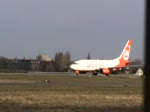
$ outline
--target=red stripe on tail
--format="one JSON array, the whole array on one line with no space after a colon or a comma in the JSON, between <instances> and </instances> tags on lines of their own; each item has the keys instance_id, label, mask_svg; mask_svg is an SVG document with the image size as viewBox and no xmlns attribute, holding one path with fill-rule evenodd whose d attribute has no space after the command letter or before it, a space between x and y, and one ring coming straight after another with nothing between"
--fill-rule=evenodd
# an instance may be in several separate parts
<instances>
[{"instance_id":1,"label":"red stripe on tail","mask_svg":"<svg viewBox=\"0 0 150 112\"><path fill-rule=\"evenodd\" d=\"M132 44L132 40L128 40L128 41L124 49L119 58L119 65L116 67L123 67L128 65L129 63L129 57L131 49Z\"/></svg>"}]
</instances>

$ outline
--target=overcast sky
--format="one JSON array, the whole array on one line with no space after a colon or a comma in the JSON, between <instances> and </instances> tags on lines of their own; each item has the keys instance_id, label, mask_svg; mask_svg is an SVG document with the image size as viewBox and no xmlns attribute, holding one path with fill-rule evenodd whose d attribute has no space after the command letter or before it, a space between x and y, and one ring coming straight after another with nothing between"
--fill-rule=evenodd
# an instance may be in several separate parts
<instances>
[{"instance_id":1,"label":"overcast sky","mask_svg":"<svg viewBox=\"0 0 150 112\"><path fill-rule=\"evenodd\" d=\"M89 51L92 58L106 58L110 59L118 57L122 51L128 39L133 39L133 44L130 57L132 59L138 58L143 59L144 55L144 9L145 9L143 0L1 0L0 3L0 56L4 56L10 58L16 57L21 58L25 57L28 58L33 58L40 53L45 53L49 55L53 58L56 52L64 51L62 52L70 51L73 60L81 59L86 58Z\"/></svg>"}]
</instances>

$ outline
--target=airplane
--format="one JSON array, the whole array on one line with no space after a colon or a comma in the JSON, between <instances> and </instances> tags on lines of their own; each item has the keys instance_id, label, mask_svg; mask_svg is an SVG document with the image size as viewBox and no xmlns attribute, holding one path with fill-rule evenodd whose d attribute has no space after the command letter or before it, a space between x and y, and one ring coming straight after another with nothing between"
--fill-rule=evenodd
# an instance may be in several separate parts
<instances>
[{"instance_id":1,"label":"airplane","mask_svg":"<svg viewBox=\"0 0 150 112\"><path fill-rule=\"evenodd\" d=\"M132 40L128 40L122 52L119 57L116 58L111 60L104 60L94 59L90 59L86 60L88 59L80 60L76 61L71 64L70 67L76 74L77 75L81 74L82 73L90 73L90 75L92 74L96 76L99 72L106 75L107 76L109 76L112 71L116 71L122 68L125 68L129 63L129 57L131 49L132 44Z\"/></svg>"}]
</instances>

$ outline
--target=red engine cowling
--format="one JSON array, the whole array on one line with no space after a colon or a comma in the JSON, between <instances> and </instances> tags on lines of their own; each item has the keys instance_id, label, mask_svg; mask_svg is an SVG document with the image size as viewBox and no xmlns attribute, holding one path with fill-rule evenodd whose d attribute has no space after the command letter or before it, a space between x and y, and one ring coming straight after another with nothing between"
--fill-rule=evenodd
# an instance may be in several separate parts
<instances>
[{"instance_id":1,"label":"red engine cowling","mask_svg":"<svg viewBox=\"0 0 150 112\"><path fill-rule=\"evenodd\" d=\"M110 74L110 70L107 68L103 68L102 71L103 69L103 74L108 75Z\"/></svg>"}]
</instances>

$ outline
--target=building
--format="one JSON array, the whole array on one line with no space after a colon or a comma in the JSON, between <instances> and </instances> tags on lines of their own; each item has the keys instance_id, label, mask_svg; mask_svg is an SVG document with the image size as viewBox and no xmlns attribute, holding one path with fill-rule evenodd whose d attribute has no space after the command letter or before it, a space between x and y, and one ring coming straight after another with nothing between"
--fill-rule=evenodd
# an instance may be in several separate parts
<instances>
[{"instance_id":1,"label":"building","mask_svg":"<svg viewBox=\"0 0 150 112\"><path fill-rule=\"evenodd\" d=\"M0 59L0 71L3 72L20 72L35 71L43 71L50 72L55 70L55 62L53 61L45 61L33 59Z\"/></svg>"},{"instance_id":2,"label":"building","mask_svg":"<svg viewBox=\"0 0 150 112\"><path fill-rule=\"evenodd\" d=\"M51 59L49 55L45 54L40 54L36 56L36 59L42 61L51 61Z\"/></svg>"}]
</instances>

